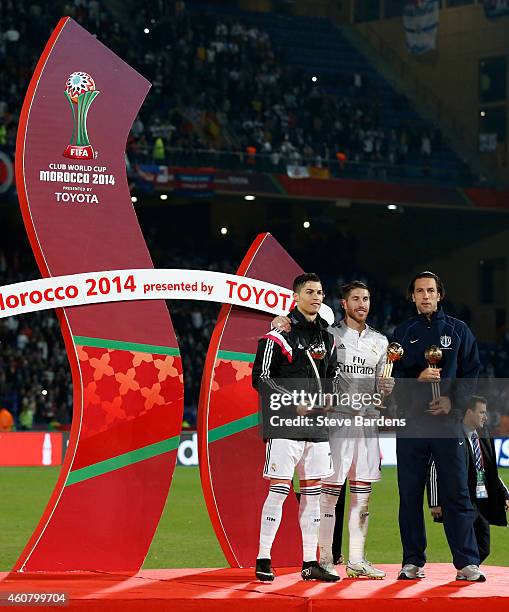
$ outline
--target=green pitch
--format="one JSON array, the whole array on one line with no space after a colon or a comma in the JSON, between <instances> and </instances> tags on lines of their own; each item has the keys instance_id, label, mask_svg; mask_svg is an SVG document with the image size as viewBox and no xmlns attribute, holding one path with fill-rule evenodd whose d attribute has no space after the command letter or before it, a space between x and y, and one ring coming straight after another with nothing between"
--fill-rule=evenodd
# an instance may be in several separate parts
<instances>
[{"instance_id":1,"label":"green pitch","mask_svg":"<svg viewBox=\"0 0 509 612\"><path fill-rule=\"evenodd\" d=\"M193 567L224 567L226 563L212 529L201 493L198 468L177 467L168 501L144 566L148 568ZM59 468L0 468L0 509L4 527L2 531L0 550L0 571L10 570L38 521L57 479ZM401 563L401 550L397 520L398 499L395 468L384 468L383 480L375 485L370 511L370 523L367 550L367 557L375 563ZM433 562L450 562L450 555L445 538L442 525L433 524L426 509L428 542L428 561ZM508 565L509 529L492 528L492 552L487 562L492 565ZM504 481L509 483L509 468L499 470ZM343 549L347 551L347 541Z\"/></svg>"}]
</instances>

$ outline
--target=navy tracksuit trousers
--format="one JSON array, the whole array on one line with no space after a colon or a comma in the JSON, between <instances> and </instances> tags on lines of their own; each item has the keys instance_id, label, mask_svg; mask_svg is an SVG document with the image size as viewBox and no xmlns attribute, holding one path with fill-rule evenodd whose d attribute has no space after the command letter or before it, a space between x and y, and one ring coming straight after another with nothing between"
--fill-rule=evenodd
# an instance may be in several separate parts
<instances>
[{"instance_id":1,"label":"navy tracksuit trousers","mask_svg":"<svg viewBox=\"0 0 509 612\"><path fill-rule=\"evenodd\" d=\"M440 489L445 531L452 554L454 566L459 569L471 564L479 565L479 553L474 531L475 512L471 502L467 482L467 458L464 437L459 434L457 438L408 438L398 437L397 442L397 456L398 484L400 501L399 514L400 533L403 549L403 564L411 564L422 567L426 561L426 537L423 504L427 470L431 454L435 462Z\"/></svg>"}]
</instances>

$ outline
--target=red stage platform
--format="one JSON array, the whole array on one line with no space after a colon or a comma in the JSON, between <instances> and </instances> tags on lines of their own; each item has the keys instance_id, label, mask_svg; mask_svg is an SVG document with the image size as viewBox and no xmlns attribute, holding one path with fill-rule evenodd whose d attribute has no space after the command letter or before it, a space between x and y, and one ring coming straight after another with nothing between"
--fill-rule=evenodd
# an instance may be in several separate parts
<instances>
[{"instance_id":1,"label":"red stage platform","mask_svg":"<svg viewBox=\"0 0 509 612\"><path fill-rule=\"evenodd\" d=\"M170 610L220 610L268 612L277 610L316 611L335 610L371 612L397 611L414 612L421 610L430 611L483 610L507 612L509 605L509 567L486 567L487 583L456 582L452 564L428 564L426 568L427 579L419 581L395 581L398 565L383 566L389 576L383 581L341 579L340 583L330 584L301 581L299 573L294 568L280 569L274 583L263 584L253 580L253 569L203 569L145 570L133 575L97 573L35 574L0 574L0 590L3 600L8 592L66 592L70 599L67 609L103 610L128 612ZM344 567L340 567L340 573L344 578Z\"/></svg>"}]
</instances>

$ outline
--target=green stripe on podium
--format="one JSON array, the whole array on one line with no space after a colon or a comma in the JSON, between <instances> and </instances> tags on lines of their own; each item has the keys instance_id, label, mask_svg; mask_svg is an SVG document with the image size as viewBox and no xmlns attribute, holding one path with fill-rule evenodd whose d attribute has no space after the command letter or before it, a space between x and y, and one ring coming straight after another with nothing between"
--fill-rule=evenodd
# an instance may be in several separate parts
<instances>
[{"instance_id":1,"label":"green stripe on podium","mask_svg":"<svg viewBox=\"0 0 509 612\"><path fill-rule=\"evenodd\" d=\"M173 347L161 346L129 342L108 339L80 336L72 336L76 345L103 348L149 353L174 356L180 356L180 352L178 348Z\"/></svg>"},{"instance_id":2,"label":"green stripe on podium","mask_svg":"<svg viewBox=\"0 0 509 612\"><path fill-rule=\"evenodd\" d=\"M209 443L222 439L258 425L259 423L259 412L255 413L210 430L208 434L208 439Z\"/></svg>"},{"instance_id":3,"label":"green stripe on podium","mask_svg":"<svg viewBox=\"0 0 509 612\"><path fill-rule=\"evenodd\" d=\"M235 361L240 361L253 363L255 358L255 354L249 353L230 351L223 350L219 350L217 354L217 359L223 359Z\"/></svg>"},{"instance_id":4,"label":"green stripe on podium","mask_svg":"<svg viewBox=\"0 0 509 612\"><path fill-rule=\"evenodd\" d=\"M179 444L180 436L175 436L171 438L105 460L70 472L65 486L69 486L128 466L138 462L158 456L177 449Z\"/></svg>"}]
</instances>

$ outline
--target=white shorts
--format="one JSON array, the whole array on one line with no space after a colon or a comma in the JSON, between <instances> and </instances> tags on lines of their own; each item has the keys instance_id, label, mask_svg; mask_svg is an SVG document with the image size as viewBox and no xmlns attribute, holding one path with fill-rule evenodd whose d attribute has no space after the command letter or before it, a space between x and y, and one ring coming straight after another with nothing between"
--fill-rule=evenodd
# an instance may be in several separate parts
<instances>
[{"instance_id":1,"label":"white shorts","mask_svg":"<svg viewBox=\"0 0 509 612\"><path fill-rule=\"evenodd\" d=\"M330 443L334 471L331 476L324 479L327 484L343 485L346 479L351 481L374 482L381 479L381 457L377 427L364 427L361 432L359 427L354 427L350 434L343 426L340 433L331 434Z\"/></svg>"},{"instance_id":2,"label":"white shorts","mask_svg":"<svg viewBox=\"0 0 509 612\"><path fill-rule=\"evenodd\" d=\"M263 473L263 478L292 480L296 471L300 480L312 480L325 478L333 474L332 460L329 442L312 442L283 439L269 439L266 444L266 458Z\"/></svg>"}]
</instances>

